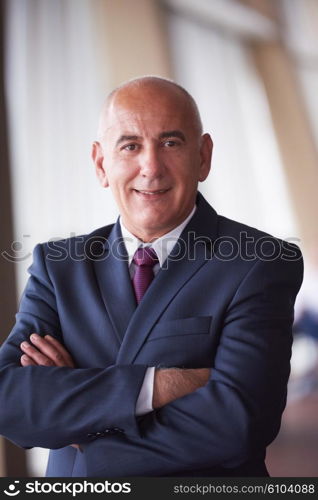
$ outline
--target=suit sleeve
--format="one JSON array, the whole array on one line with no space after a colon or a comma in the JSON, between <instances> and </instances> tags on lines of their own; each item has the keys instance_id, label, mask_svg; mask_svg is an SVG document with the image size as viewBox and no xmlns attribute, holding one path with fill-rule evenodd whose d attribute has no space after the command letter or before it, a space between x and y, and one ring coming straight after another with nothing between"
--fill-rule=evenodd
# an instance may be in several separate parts
<instances>
[{"instance_id":1,"label":"suit sleeve","mask_svg":"<svg viewBox=\"0 0 318 500\"><path fill-rule=\"evenodd\" d=\"M287 385L290 369L294 301L302 280L302 259L299 251L297 261L256 261L237 290L227 310L210 380L204 387L163 407L140 420L141 437L112 437L104 442L100 440L84 446L88 467L97 475L138 475L142 469L144 475L174 475L179 471L196 470L220 466L230 468L236 467L261 452L276 436L280 428L281 416L286 403ZM120 455L120 470L108 457ZM102 454L105 446L105 461L94 462L94 458Z\"/></svg>"},{"instance_id":2,"label":"suit sleeve","mask_svg":"<svg viewBox=\"0 0 318 500\"><path fill-rule=\"evenodd\" d=\"M21 301L19 311L16 316L16 323L11 333L0 349L0 433L20 446L27 447L37 446L51 448L59 448L72 443L82 443L90 440L92 434L118 428L129 434L139 433L135 413L135 406L147 367L142 365L121 365L102 368L86 368L48 367L36 366L22 367L20 363L20 343L34 332L42 334L50 333L63 342L56 305L54 289L47 273L42 252L42 245L35 247L33 264L30 269L30 277Z\"/></svg>"}]
</instances>

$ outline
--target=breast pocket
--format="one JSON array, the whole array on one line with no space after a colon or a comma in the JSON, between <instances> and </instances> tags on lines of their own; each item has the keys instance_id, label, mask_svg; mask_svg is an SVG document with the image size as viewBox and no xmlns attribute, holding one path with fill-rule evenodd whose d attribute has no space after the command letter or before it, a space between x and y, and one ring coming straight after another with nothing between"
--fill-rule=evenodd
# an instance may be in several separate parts
<instances>
[{"instance_id":1,"label":"breast pocket","mask_svg":"<svg viewBox=\"0 0 318 500\"><path fill-rule=\"evenodd\" d=\"M166 367L196 368L203 367L211 367L214 359L214 337L212 333L212 316L196 317L184 318L166 321L162 321L153 328L148 338L140 352L136 362L149 364L149 366Z\"/></svg>"}]
</instances>

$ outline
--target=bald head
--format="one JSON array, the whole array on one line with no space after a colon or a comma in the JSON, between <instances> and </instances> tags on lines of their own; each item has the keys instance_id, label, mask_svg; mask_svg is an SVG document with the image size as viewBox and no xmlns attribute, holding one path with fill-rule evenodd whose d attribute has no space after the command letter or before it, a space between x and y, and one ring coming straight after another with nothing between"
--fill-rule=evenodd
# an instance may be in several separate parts
<instances>
[{"instance_id":1,"label":"bald head","mask_svg":"<svg viewBox=\"0 0 318 500\"><path fill-rule=\"evenodd\" d=\"M145 76L125 82L113 90L107 97L103 105L100 117L98 129L98 140L102 141L109 125L109 118L111 114L117 106L123 106L126 102L138 104L140 108L146 107L148 103L158 99L163 105L169 106L173 103L179 103L181 109L186 112L187 118L191 123L194 133L199 137L202 133L202 124L198 108L193 98L183 87L168 79L152 76Z\"/></svg>"}]
</instances>

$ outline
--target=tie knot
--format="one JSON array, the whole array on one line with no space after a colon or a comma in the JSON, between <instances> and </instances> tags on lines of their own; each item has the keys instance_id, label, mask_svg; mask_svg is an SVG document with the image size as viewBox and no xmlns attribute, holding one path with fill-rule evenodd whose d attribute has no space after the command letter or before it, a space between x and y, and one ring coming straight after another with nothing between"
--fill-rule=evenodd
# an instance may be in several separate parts
<instances>
[{"instance_id":1,"label":"tie knot","mask_svg":"<svg viewBox=\"0 0 318 500\"><path fill-rule=\"evenodd\" d=\"M142 247L138 248L134 255L133 260L133 261L137 266L141 266L152 267L158 262L158 258L156 252L150 247Z\"/></svg>"}]
</instances>

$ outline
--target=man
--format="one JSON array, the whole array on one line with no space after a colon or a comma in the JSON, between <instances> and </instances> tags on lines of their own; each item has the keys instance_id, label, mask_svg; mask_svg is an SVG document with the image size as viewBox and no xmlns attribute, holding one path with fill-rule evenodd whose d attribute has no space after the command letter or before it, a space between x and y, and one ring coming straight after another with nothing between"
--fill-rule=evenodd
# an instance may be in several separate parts
<instances>
[{"instance_id":1,"label":"man","mask_svg":"<svg viewBox=\"0 0 318 500\"><path fill-rule=\"evenodd\" d=\"M191 96L175 83L155 77L143 77L122 85L108 97L101 116L98 141L93 144L92 155L101 186L111 188L119 208L120 217L116 224L99 229L89 235L36 246L28 282L13 331L1 349L1 403L0 432L22 447L37 446L51 448L47 474L53 476L267 476L264 460L266 447L277 435L285 403L292 340L293 304L302 281L302 263L299 249L251 228L217 215L196 188L209 174L213 141L207 133L203 135L199 113Z\"/></svg>"}]
</instances>

